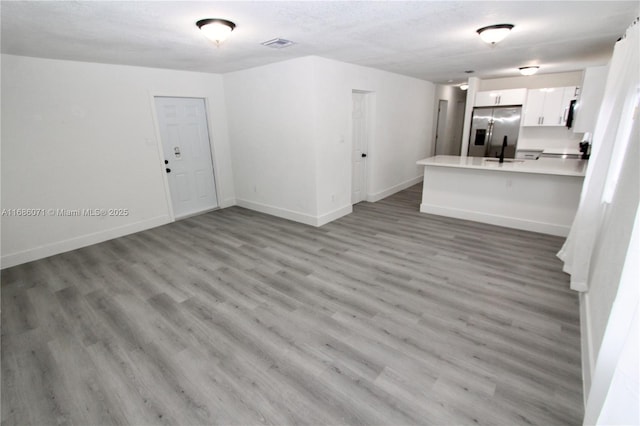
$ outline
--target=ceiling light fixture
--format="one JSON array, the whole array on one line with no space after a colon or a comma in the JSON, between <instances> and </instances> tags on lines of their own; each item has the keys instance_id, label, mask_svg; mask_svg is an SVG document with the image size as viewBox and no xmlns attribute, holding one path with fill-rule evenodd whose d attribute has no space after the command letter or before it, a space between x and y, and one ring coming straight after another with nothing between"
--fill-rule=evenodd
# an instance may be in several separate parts
<instances>
[{"instance_id":1,"label":"ceiling light fixture","mask_svg":"<svg viewBox=\"0 0 640 426\"><path fill-rule=\"evenodd\" d=\"M459 86L459 87L461 90L466 91L468 89L469 85L465 83L464 83Z\"/></svg>"},{"instance_id":2,"label":"ceiling light fixture","mask_svg":"<svg viewBox=\"0 0 640 426\"><path fill-rule=\"evenodd\" d=\"M537 73L539 69L539 66L527 66L525 67L520 67L519 70L522 75L527 76L533 75Z\"/></svg>"},{"instance_id":3,"label":"ceiling light fixture","mask_svg":"<svg viewBox=\"0 0 640 426\"><path fill-rule=\"evenodd\" d=\"M515 26L511 24L497 24L484 27L477 30L477 32L480 36L482 40L489 44L494 45L504 39L510 32Z\"/></svg>"},{"instance_id":4,"label":"ceiling light fixture","mask_svg":"<svg viewBox=\"0 0 640 426\"><path fill-rule=\"evenodd\" d=\"M230 21L222 19L203 19L196 22L197 27L202 31L204 35L218 46L226 39L236 26L236 24Z\"/></svg>"}]
</instances>

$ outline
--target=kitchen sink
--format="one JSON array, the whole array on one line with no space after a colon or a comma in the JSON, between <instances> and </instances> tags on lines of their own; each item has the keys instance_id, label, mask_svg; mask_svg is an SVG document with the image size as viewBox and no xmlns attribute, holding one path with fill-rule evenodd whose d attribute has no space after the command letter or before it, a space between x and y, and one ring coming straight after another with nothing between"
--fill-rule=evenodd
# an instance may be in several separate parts
<instances>
[{"instance_id":1,"label":"kitchen sink","mask_svg":"<svg viewBox=\"0 0 640 426\"><path fill-rule=\"evenodd\" d=\"M526 160L514 159L504 159L503 162L506 163L522 163ZM487 162L498 162L500 161L499 158L484 158L484 161Z\"/></svg>"}]
</instances>

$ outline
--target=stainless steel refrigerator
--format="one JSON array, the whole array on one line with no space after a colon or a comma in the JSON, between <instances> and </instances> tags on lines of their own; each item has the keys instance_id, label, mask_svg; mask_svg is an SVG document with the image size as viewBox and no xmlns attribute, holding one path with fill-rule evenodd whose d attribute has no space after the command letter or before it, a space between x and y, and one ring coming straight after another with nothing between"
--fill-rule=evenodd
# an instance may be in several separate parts
<instances>
[{"instance_id":1,"label":"stainless steel refrigerator","mask_svg":"<svg viewBox=\"0 0 640 426\"><path fill-rule=\"evenodd\" d=\"M504 158L515 158L517 142L520 127L521 111L521 106L511 107L477 107L473 109L468 155L476 157L499 157L506 137L507 144L504 150Z\"/></svg>"}]
</instances>

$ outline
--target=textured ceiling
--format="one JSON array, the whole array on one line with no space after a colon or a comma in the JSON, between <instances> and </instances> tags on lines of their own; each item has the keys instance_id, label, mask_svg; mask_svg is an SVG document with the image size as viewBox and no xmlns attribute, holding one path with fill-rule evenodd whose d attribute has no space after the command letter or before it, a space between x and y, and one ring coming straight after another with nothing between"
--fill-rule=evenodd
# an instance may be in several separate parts
<instances>
[{"instance_id":1,"label":"textured ceiling","mask_svg":"<svg viewBox=\"0 0 640 426\"><path fill-rule=\"evenodd\" d=\"M3 53L39 57L219 73L224 73L308 55L314 55L385 70L440 83L460 83L468 77L464 70L475 70L475 75L482 78L514 76L519 66L540 65L542 73L579 70L587 66L605 64L610 56L615 42L638 14L639 1L415 1L290 1L286 2L94 1L2 1L0 8L2 22L1 47ZM194 22L204 18L222 18L234 21L238 27L219 49L201 35ZM497 23L511 23L516 26L509 37L494 47L484 44L474 31L478 28ZM260 43L277 37L288 38L297 44L285 49L269 49Z\"/></svg>"}]
</instances>

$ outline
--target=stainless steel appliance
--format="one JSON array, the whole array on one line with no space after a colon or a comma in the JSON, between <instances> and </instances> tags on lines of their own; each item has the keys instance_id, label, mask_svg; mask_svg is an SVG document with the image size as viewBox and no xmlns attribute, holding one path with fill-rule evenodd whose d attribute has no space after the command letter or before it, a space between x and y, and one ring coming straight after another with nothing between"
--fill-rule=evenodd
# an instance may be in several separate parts
<instances>
[{"instance_id":1,"label":"stainless steel appliance","mask_svg":"<svg viewBox=\"0 0 640 426\"><path fill-rule=\"evenodd\" d=\"M476 157L500 157L502 151L504 154L504 158L515 158L518 136L520 127L521 111L522 106L510 106L508 107L478 107L474 108L472 118L468 155ZM506 147L502 148L506 136Z\"/></svg>"}]
</instances>

